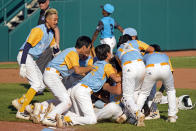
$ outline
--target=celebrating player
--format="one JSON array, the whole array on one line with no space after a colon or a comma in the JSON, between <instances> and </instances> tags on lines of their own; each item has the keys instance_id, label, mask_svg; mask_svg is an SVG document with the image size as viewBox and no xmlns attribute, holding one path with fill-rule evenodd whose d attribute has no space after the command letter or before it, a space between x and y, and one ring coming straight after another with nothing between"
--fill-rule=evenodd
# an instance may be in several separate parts
<instances>
[{"instance_id":1,"label":"celebrating player","mask_svg":"<svg viewBox=\"0 0 196 131\"><path fill-rule=\"evenodd\" d=\"M174 81L170 66L170 62L169 58L166 54L160 53L160 46L158 45L152 45L155 49L156 52L146 54L144 57L144 61L146 65L146 73L144 79L144 81L141 88L140 94L137 100L137 104L140 110L143 106L145 101L149 95L152 88L156 81L161 80L165 86L168 97L168 103L169 107L168 112L168 121L172 123L175 123L177 118L176 115L177 112L176 107L176 92L174 86Z\"/></svg>"},{"instance_id":2,"label":"celebrating player","mask_svg":"<svg viewBox=\"0 0 196 131\"><path fill-rule=\"evenodd\" d=\"M51 8L47 11L45 16L46 20L44 24L39 25L32 29L30 33L25 42L20 49L19 53L17 57L18 64L20 65L20 76L25 77L28 79L31 86L25 95L20 98L21 99L16 99L12 101L13 106L15 106L18 110L17 114L16 115L17 118L25 119L29 120L29 115L25 114L24 110L26 106L30 103L36 93L37 92L45 88L45 86L43 82L43 78L42 74L35 61L35 59L38 59L44 50L49 46L53 47L55 44L54 32L51 30L57 27L56 26L58 22L58 14L56 10ZM53 52L56 53L60 50L58 49Z\"/></svg>"},{"instance_id":3,"label":"celebrating player","mask_svg":"<svg viewBox=\"0 0 196 131\"><path fill-rule=\"evenodd\" d=\"M104 44L101 45L97 46L95 50L98 61L94 63L94 69L83 78L77 85L73 87L71 92L71 96L75 98L71 101L76 101L83 114L83 116L70 112L67 113L62 120L59 116L57 120L58 122L58 124L63 122L60 122L63 120L64 123L67 123L75 125L80 124L80 125L89 124L95 124L97 121L97 119L93 109L93 107L91 99L91 93L94 92L98 92L102 87L106 81L107 78L111 77L114 81L119 82L121 82L121 77L117 76L117 75L114 69L111 64L108 63L111 58L110 48L108 45Z\"/></svg>"},{"instance_id":4,"label":"celebrating player","mask_svg":"<svg viewBox=\"0 0 196 131\"><path fill-rule=\"evenodd\" d=\"M91 39L86 36L82 36L77 39L75 47L71 48L68 48L63 51L50 62L49 63L46 68L44 74L44 81L45 83L52 92L54 95L60 102L54 109L53 111L48 114L47 118L45 118L42 122L43 124L51 126L56 126L56 123L55 118L56 114L61 114L66 111L71 107L71 101L66 89L64 85L61 80L62 80L62 77L67 77L71 75L69 70L73 69L76 74L82 74L88 72L92 70L92 66L84 67L80 67L79 62L79 56L82 55L88 56L90 52L91 44Z\"/></svg>"},{"instance_id":5,"label":"celebrating player","mask_svg":"<svg viewBox=\"0 0 196 131\"><path fill-rule=\"evenodd\" d=\"M100 32L101 32L100 43L103 44L108 44L110 46L111 50L111 54L113 54L113 50L116 44L116 40L114 36L114 28L116 28L121 32L123 32L123 28L115 22L115 20L111 17L109 16L114 12L114 8L113 5L109 4L105 4L102 8L103 8L102 13L104 17L100 20L96 29L96 30L93 35L92 40L92 44L93 44L97 37L99 33Z\"/></svg>"},{"instance_id":6,"label":"celebrating player","mask_svg":"<svg viewBox=\"0 0 196 131\"><path fill-rule=\"evenodd\" d=\"M138 122L137 126L144 126L143 119L144 121L144 116L140 111L137 106L135 102L134 96L135 92L136 91L140 88L145 72L145 66L142 60L143 58L140 52L140 50L150 51L150 52L154 50L153 47L152 47L141 41L137 40L137 34L136 30L132 28L128 28L127 30L126 28L124 34L129 34L122 37L123 40L125 38L127 42L126 43L122 43L126 41L121 40L123 41L120 44L116 54L121 63L122 71L122 82L123 96L122 101L126 108L133 114L135 114L138 120Z\"/></svg>"}]
</instances>

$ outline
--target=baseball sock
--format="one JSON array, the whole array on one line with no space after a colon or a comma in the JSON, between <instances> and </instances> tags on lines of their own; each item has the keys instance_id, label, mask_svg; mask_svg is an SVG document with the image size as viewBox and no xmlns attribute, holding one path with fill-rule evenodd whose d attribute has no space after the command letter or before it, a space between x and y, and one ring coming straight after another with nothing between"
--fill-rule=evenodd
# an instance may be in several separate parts
<instances>
[{"instance_id":1,"label":"baseball sock","mask_svg":"<svg viewBox=\"0 0 196 131\"><path fill-rule=\"evenodd\" d=\"M33 88L30 88L25 95L25 98L21 108L19 111L20 112L24 112L26 106L30 103L34 96L35 96L36 92Z\"/></svg>"}]
</instances>

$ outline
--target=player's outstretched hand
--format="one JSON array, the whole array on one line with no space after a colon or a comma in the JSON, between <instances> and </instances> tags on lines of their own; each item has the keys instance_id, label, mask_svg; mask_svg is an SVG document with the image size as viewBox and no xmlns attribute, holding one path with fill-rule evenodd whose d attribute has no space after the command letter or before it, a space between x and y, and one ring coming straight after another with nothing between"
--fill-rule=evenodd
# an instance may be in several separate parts
<instances>
[{"instance_id":1,"label":"player's outstretched hand","mask_svg":"<svg viewBox=\"0 0 196 131\"><path fill-rule=\"evenodd\" d=\"M25 64L21 64L20 69L20 76L24 78L26 77L26 65Z\"/></svg>"}]
</instances>

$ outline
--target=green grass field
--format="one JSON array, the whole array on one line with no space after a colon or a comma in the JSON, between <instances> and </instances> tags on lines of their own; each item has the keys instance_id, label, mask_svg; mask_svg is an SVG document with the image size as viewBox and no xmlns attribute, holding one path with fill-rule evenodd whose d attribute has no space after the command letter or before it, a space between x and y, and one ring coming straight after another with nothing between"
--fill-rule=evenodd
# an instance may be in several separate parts
<instances>
[{"instance_id":1,"label":"green grass field","mask_svg":"<svg viewBox=\"0 0 196 131\"><path fill-rule=\"evenodd\" d=\"M152 131L167 131L165 130L174 131L185 131L183 130L191 131L196 130L196 108L192 109L193 110L182 111L180 110L178 114L179 120L178 118L177 123L172 124L165 121L167 117L167 105L159 105L160 115L161 113L161 119L148 121L145 121L146 127L138 127L128 124L118 124L106 121L105 122L101 122L95 125L76 126L76 128L78 128L86 130L102 130L109 131L107 130L116 131L123 130ZM2 84L0 83L0 115L0 121L20 121L22 122L26 120L15 119L16 110L11 105L11 101L16 98L19 97L26 92L29 86L28 84ZM171 60L172 64L174 68L196 68L196 57L172 57ZM196 90L181 89L177 89L177 96L183 95L185 94L190 95L191 98L193 102L196 102ZM42 101L47 100L53 98L52 94L48 91L46 91L43 96L37 96L36 95L32 102L38 101ZM0 64L0 69L17 68L18 68L18 64ZM27 121L25 122L29 122L31 121Z\"/></svg>"},{"instance_id":2,"label":"green grass field","mask_svg":"<svg viewBox=\"0 0 196 131\"><path fill-rule=\"evenodd\" d=\"M192 109L194 110L181 111L180 110L178 114L179 118L175 124L168 123L165 121L167 117L167 105L159 105L160 115L161 113L161 119L157 120L145 121L146 126L145 128L139 127L139 128L135 126L128 124L118 124L110 122L102 122L95 125L77 126L75 127L79 128L93 130L93 129L102 130L117 130L115 131L122 130L146 130L153 131L158 130L162 131L169 130L171 131L176 130L178 131L183 130L196 130L196 108ZM24 120L17 119L15 118L16 110L11 105L11 101L16 98L21 96L22 94L26 92L29 86L30 85L24 84L0 84L0 112L0 121L26 121ZM177 90L177 96L184 95L182 94L187 94L191 96L193 102L196 102L196 90L178 89ZM32 102L39 101L43 101L54 97L52 95L50 92L46 91L43 96L37 96L36 95Z\"/></svg>"},{"instance_id":3,"label":"green grass field","mask_svg":"<svg viewBox=\"0 0 196 131\"><path fill-rule=\"evenodd\" d=\"M171 61L174 68L196 68L196 56L191 56L193 57L171 57ZM11 69L15 68L19 68L19 67L17 63L15 64L1 64L0 62L0 69L8 69L13 68Z\"/></svg>"}]
</instances>

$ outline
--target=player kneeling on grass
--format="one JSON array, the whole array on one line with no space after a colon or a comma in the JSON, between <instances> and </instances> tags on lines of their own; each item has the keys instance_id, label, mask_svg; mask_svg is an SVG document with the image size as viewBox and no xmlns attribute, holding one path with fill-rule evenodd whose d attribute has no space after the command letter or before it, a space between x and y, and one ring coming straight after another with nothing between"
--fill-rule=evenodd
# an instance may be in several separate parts
<instances>
[{"instance_id":1,"label":"player kneeling on grass","mask_svg":"<svg viewBox=\"0 0 196 131\"><path fill-rule=\"evenodd\" d=\"M161 80L165 86L168 97L168 102L169 107L168 112L168 121L172 123L176 122L177 117L176 114L177 113L176 106L176 92L174 86L174 82L173 75L171 71L169 58L166 54L160 53L160 46L158 45L151 45L155 48L155 52L151 53L148 53L144 55L144 60L146 67L146 71L143 83L141 88L140 93L137 100L137 104L140 110L141 108L142 110L143 105L150 93L154 84L159 80Z\"/></svg>"},{"instance_id":2,"label":"player kneeling on grass","mask_svg":"<svg viewBox=\"0 0 196 131\"><path fill-rule=\"evenodd\" d=\"M39 25L32 29L25 43L23 44L17 57L18 64L20 65L20 76L25 77L28 79L31 86L25 95L23 95L20 99L16 99L12 101L12 105L18 109L18 111L16 115L17 118L29 120L29 116L24 112L25 108L31 101L36 93L37 92L44 89L45 87L44 83L43 82L43 78L42 74L35 61L35 60L39 58L42 53L44 52L46 48L50 46L51 47L55 45L54 33L53 33L52 29L56 28L58 21L58 14L56 10L51 8L46 12L45 16L46 20L44 24ZM54 51L56 53L60 50L58 49Z\"/></svg>"},{"instance_id":3,"label":"player kneeling on grass","mask_svg":"<svg viewBox=\"0 0 196 131\"><path fill-rule=\"evenodd\" d=\"M88 56L90 52L91 44L91 39L86 36L82 36L77 39L77 41L75 47L66 49L63 51L50 62L49 63L46 68L44 74L44 81L53 94L60 102L47 116L42 122L44 125L55 126L56 126L56 122L55 118L56 114L61 114L66 111L71 107L71 101L67 91L62 81L62 77L67 77L71 75L70 70L73 69L76 74L82 74L90 71L93 69L92 66L84 67L80 67L79 62L79 55L84 55Z\"/></svg>"},{"instance_id":4,"label":"player kneeling on grass","mask_svg":"<svg viewBox=\"0 0 196 131\"><path fill-rule=\"evenodd\" d=\"M61 127L65 124L77 125L77 124L81 125L90 124L95 124L97 123L97 119L95 113L93 109L93 105L91 99L91 94L94 92L98 92L103 86L107 79L107 78L111 77L115 82L121 82L121 77L116 74L115 70L109 62L111 58L110 48L109 45L103 44L101 45L100 45L95 48L95 52L98 59L98 61L94 63L93 67L95 68L89 73L76 85L72 88L71 95L71 96L76 99L72 99L77 103L83 114L83 116L70 112L68 112L65 116L61 117L57 114L57 126Z\"/></svg>"}]
</instances>

